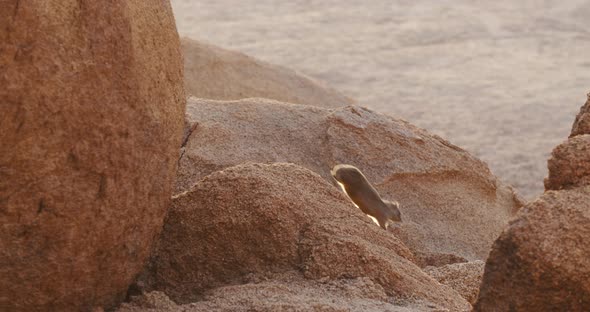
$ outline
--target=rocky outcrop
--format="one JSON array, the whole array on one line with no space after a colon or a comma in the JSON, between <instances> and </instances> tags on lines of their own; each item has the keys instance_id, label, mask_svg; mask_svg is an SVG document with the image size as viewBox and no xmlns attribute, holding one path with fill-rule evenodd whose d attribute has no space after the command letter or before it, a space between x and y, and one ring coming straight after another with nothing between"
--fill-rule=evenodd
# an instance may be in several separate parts
<instances>
[{"instance_id":1,"label":"rocky outcrop","mask_svg":"<svg viewBox=\"0 0 590 312\"><path fill-rule=\"evenodd\" d=\"M210 173L245 162L289 162L303 166L319 174L328 181L333 181L329 170L336 164L350 164L360 169L375 186L384 199L400 201L403 223L393 230L415 253L431 255L453 255L449 258L472 259L485 259L492 243L520 203L511 188L498 181L490 172L486 165L465 151L440 138L401 120L382 115L360 107L348 107L331 110L258 99L224 102L190 98L187 110L187 135L180 160L176 190L179 194Z\"/></svg>"},{"instance_id":2,"label":"rocky outcrop","mask_svg":"<svg viewBox=\"0 0 590 312\"><path fill-rule=\"evenodd\" d=\"M589 92L587 102L581 107L580 111L576 117L572 127L572 131L571 132L570 137L583 134L590 134L590 94Z\"/></svg>"},{"instance_id":3,"label":"rocky outcrop","mask_svg":"<svg viewBox=\"0 0 590 312\"><path fill-rule=\"evenodd\" d=\"M456 311L467 310L470 306L461 296L450 288L439 284L413 263L413 254L397 238L376 226L339 191L313 172L292 164L251 164L236 166L211 174L197 183L189 190L174 197L172 206L166 219L163 232L148 269L138 283L145 290L153 289L163 291L176 302L185 303L198 300L209 289L225 285L241 284L246 276L262 277L278 273L294 272L310 280L336 280L342 278L368 278L382 287L385 294L398 299L419 299Z\"/></svg>"},{"instance_id":4,"label":"rocky outcrop","mask_svg":"<svg viewBox=\"0 0 590 312\"><path fill-rule=\"evenodd\" d=\"M351 105L354 101L322 83L293 70L261 61L238 52L230 51L208 44L195 41L184 37L181 41L185 59L185 82L187 93L199 98L222 100L235 100L254 97L266 98L290 103L305 104L328 108Z\"/></svg>"},{"instance_id":5,"label":"rocky outcrop","mask_svg":"<svg viewBox=\"0 0 590 312\"><path fill-rule=\"evenodd\" d=\"M552 157L548 161L548 167L549 173L548 177L545 181L545 190L555 190L573 188L584 185L590 185L590 134L585 134L572 137L555 148L552 153Z\"/></svg>"},{"instance_id":6,"label":"rocky outcrop","mask_svg":"<svg viewBox=\"0 0 590 312\"><path fill-rule=\"evenodd\" d=\"M464 263L457 263L436 267L431 266L424 269L424 271L442 284L452 287L455 290L469 302L473 304L477 299L481 282L485 264L486 263L480 260L476 260L476 261Z\"/></svg>"},{"instance_id":7,"label":"rocky outcrop","mask_svg":"<svg viewBox=\"0 0 590 312\"><path fill-rule=\"evenodd\" d=\"M587 311L590 304L590 246L587 242L590 232L590 160L590 135L585 134L577 135L574 130L567 141L555 148L548 163L549 175L545 182L546 191L541 197L522 208L514 219L495 242L487 262L478 300L474 311ZM574 129L583 124L579 121L585 118L582 112L575 121Z\"/></svg>"},{"instance_id":8,"label":"rocky outcrop","mask_svg":"<svg viewBox=\"0 0 590 312\"><path fill-rule=\"evenodd\" d=\"M167 1L103 2L85 1L8 1L3 1L0 15L0 184L0 309L14 311L87 311L96 306L110 307L124 298L128 286L144 264L154 237L161 228L170 196L182 131L185 101L180 46L170 5Z\"/></svg>"}]
</instances>

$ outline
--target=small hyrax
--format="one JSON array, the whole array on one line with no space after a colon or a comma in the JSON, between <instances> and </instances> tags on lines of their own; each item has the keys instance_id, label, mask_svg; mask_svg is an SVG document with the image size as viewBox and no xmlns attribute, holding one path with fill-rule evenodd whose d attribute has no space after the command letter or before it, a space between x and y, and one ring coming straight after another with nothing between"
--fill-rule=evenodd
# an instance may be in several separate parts
<instances>
[{"instance_id":1,"label":"small hyrax","mask_svg":"<svg viewBox=\"0 0 590 312\"><path fill-rule=\"evenodd\" d=\"M360 170L353 166L344 164L339 164L332 169L331 173L334 178L343 188L345 192L354 203L366 214L375 218L379 224L383 229L387 229L390 221L401 222L401 214L399 210L399 204L395 201L391 201L383 200L373 186L369 182Z\"/></svg>"}]
</instances>

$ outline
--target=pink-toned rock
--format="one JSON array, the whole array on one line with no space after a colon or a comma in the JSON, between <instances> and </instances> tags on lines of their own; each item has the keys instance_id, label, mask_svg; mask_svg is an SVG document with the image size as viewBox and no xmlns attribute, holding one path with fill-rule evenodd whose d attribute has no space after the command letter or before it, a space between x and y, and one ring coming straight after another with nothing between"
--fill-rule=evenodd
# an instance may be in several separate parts
<instances>
[{"instance_id":1,"label":"pink-toned rock","mask_svg":"<svg viewBox=\"0 0 590 312\"><path fill-rule=\"evenodd\" d=\"M580 111L576 117L572 127L572 131L571 132L570 137L573 137L577 135L586 134L590 134L590 94L589 92L587 102L581 107Z\"/></svg>"},{"instance_id":2,"label":"pink-toned rock","mask_svg":"<svg viewBox=\"0 0 590 312\"><path fill-rule=\"evenodd\" d=\"M469 310L469 304L455 291L436 282L413 263L413 254L396 237L376 226L339 191L315 173L292 164L248 164L229 168L207 176L187 191L174 197L172 206L166 219L164 229L150 265L138 283L145 289L162 290L176 302L185 303L197 300L209 289L225 285L239 284L249 275L264 276L270 274L296 271L298 275L314 280L329 280L366 277L380 285L388 296L400 299L411 298L425 300L454 311Z\"/></svg>"},{"instance_id":3,"label":"pink-toned rock","mask_svg":"<svg viewBox=\"0 0 590 312\"><path fill-rule=\"evenodd\" d=\"M111 307L124 298L128 286L144 265L154 237L161 228L171 192L182 131L185 102L180 45L170 5L167 1L81 1L7 0L0 3L0 296L0 311L90 311L96 307Z\"/></svg>"},{"instance_id":4,"label":"pink-toned rock","mask_svg":"<svg viewBox=\"0 0 590 312\"><path fill-rule=\"evenodd\" d=\"M261 61L241 53L227 50L208 44L195 41L184 37L181 41L185 62L185 82L187 93L198 98L221 100L235 100L255 97L271 99L290 103L305 104L328 108L352 105L354 101L322 83L293 70Z\"/></svg>"},{"instance_id":5,"label":"pink-toned rock","mask_svg":"<svg viewBox=\"0 0 590 312\"><path fill-rule=\"evenodd\" d=\"M551 158L548 161L549 176L545 181L545 190L552 190L567 189L590 184L590 135L586 134L569 138L566 142L562 143L553 150Z\"/></svg>"},{"instance_id":6,"label":"pink-toned rock","mask_svg":"<svg viewBox=\"0 0 590 312\"><path fill-rule=\"evenodd\" d=\"M350 164L360 169L375 186L383 198L400 201L403 223L392 230L411 249L418 254L445 255L470 260L486 258L491 244L521 204L511 188L503 184L492 175L486 165L465 151L404 121L376 113L360 107L347 107L332 110L259 99L223 102L190 98L187 110L187 135L179 164L176 192L181 192L212 172L246 162L291 162L310 169L331 182L330 169L337 164Z\"/></svg>"},{"instance_id":7,"label":"pink-toned rock","mask_svg":"<svg viewBox=\"0 0 590 312\"><path fill-rule=\"evenodd\" d=\"M469 303L474 304L478 296L480 286L483 274L485 262L479 260L471 262L450 264L438 267L431 266L424 269L424 271L441 283L451 287L464 297Z\"/></svg>"}]
</instances>

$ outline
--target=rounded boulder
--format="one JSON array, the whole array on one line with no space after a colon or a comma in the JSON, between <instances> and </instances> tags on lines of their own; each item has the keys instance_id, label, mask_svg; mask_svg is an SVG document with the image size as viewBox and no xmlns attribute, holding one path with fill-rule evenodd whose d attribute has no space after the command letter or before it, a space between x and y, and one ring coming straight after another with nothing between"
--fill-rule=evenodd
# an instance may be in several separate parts
<instances>
[{"instance_id":1,"label":"rounded boulder","mask_svg":"<svg viewBox=\"0 0 590 312\"><path fill-rule=\"evenodd\" d=\"M144 264L154 238L161 228L171 191L182 133L185 101L181 51L171 7L167 1L104 2L84 1L25 1L9 0L3 1L0 15L0 125L0 306L10 311L65 310L87 311L99 307L111 308L125 297L127 288Z\"/></svg>"}]
</instances>

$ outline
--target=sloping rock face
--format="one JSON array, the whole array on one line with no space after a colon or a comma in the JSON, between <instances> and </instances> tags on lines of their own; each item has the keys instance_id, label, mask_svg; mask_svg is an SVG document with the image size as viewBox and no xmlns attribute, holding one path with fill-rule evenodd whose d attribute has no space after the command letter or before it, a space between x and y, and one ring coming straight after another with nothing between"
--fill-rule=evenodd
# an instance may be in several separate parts
<instances>
[{"instance_id":1,"label":"sloping rock face","mask_svg":"<svg viewBox=\"0 0 590 312\"><path fill-rule=\"evenodd\" d=\"M570 136L571 137L578 135L585 134L590 134L590 94L589 92L587 102L583 105L575 119Z\"/></svg>"},{"instance_id":2,"label":"sloping rock face","mask_svg":"<svg viewBox=\"0 0 590 312\"><path fill-rule=\"evenodd\" d=\"M293 70L261 61L238 52L230 51L211 45L195 41L184 37L181 42L185 58L185 81L187 93L196 97L201 98L220 100L235 100L254 97L266 98L285 102L311 105L328 108L352 105L354 101L320 82L305 76Z\"/></svg>"},{"instance_id":3,"label":"sloping rock face","mask_svg":"<svg viewBox=\"0 0 590 312\"><path fill-rule=\"evenodd\" d=\"M493 241L521 204L511 189L496 179L485 164L461 149L406 122L357 107L349 107L331 110L258 99L224 102L190 98L187 110L187 135L179 164L176 192L180 193L210 173L245 162L289 162L303 166L319 174L328 181L332 181L330 170L335 164L350 164L360 169L375 186L384 199L392 199L400 202L403 222L394 231L409 248L427 258L445 257L472 260L485 258Z\"/></svg>"},{"instance_id":4,"label":"sloping rock face","mask_svg":"<svg viewBox=\"0 0 590 312\"><path fill-rule=\"evenodd\" d=\"M588 239L590 232L590 160L590 134L575 135L576 124L581 126L580 119L581 113L576 120L571 138L554 149L552 157L548 162L549 176L545 181L546 193L522 208L494 244L487 262L478 300L475 307L475 311L587 311L590 306L590 245ZM582 110L587 108L587 102Z\"/></svg>"},{"instance_id":5,"label":"sloping rock face","mask_svg":"<svg viewBox=\"0 0 590 312\"><path fill-rule=\"evenodd\" d=\"M468 310L470 306L461 296L450 288L439 284L413 263L412 253L394 236L373 225L342 193L313 172L292 164L250 164L233 167L211 174L196 184L188 191L174 197L172 206L166 219L164 229L150 265L142 281L146 289L162 290L176 302L184 303L198 300L207 289L224 285L242 283L244 277L249 275L262 276L277 273L295 271L311 280L367 277L382 287L386 295L401 299L412 298L425 300L454 311Z\"/></svg>"},{"instance_id":6,"label":"sloping rock face","mask_svg":"<svg viewBox=\"0 0 590 312\"><path fill-rule=\"evenodd\" d=\"M473 304L477 299L485 265L485 261L477 260L472 262L450 264L439 267L430 266L425 268L424 271L441 283L450 286L465 298L469 302Z\"/></svg>"},{"instance_id":7,"label":"sloping rock face","mask_svg":"<svg viewBox=\"0 0 590 312\"><path fill-rule=\"evenodd\" d=\"M169 202L182 132L185 102L180 44L168 1L103 2L87 1L2 1L0 15L0 171L0 308L12 311L85 311L97 306L110 307L122 299L133 278L143 267L155 234L161 229L166 208Z\"/></svg>"}]
</instances>

